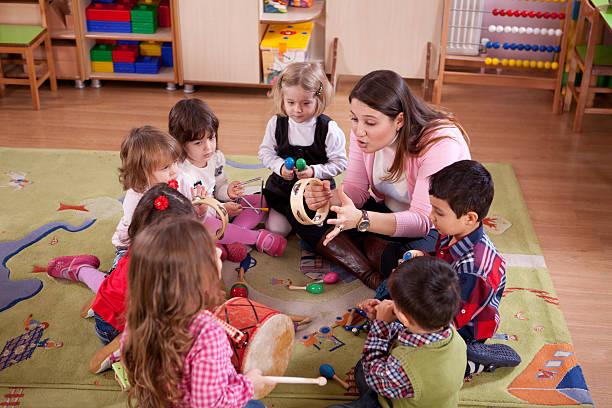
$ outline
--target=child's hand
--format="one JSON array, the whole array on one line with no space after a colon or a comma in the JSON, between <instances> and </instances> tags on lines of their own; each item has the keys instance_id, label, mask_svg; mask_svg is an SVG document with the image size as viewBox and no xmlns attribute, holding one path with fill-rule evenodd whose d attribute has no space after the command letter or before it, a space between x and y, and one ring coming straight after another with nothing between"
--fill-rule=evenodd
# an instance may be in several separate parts
<instances>
[{"instance_id":1,"label":"child's hand","mask_svg":"<svg viewBox=\"0 0 612 408\"><path fill-rule=\"evenodd\" d=\"M259 369L252 369L244 375L252 382L254 389L254 393L258 395L265 385L275 385L275 382L270 380L262 375L262 371Z\"/></svg>"},{"instance_id":2,"label":"child's hand","mask_svg":"<svg viewBox=\"0 0 612 408\"><path fill-rule=\"evenodd\" d=\"M396 320L397 318L394 311L394 304L392 300L384 300L378 304L375 308L376 314L376 320L380 320L385 322L390 323Z\"/></svg>"},{"instance_id":3,"label":"child's hand","mask_svg":"<svg viewBox=\"0 0 612 408\"><path fill-rule=\"evenodd\" d=\"M290 181L294 179L295 174L294 170L287 170L284 164L283 165L281 168L281 177L286 180Z\"/></svg>"},{"instance_id":4,"label":"child's hand","mask_svg":"<svg viewBox=\"0 0 612 408\"><path fill-rule=\"evenodd\" d=\"M191 194L194 200L198 198L203 198L207 196L207 192L205 188L201 185L199 185L194 188L191 188ZM200 217L200 218L205 216L208 210L208 206L204 204L200 204L194 206L195 211L198 217Z\"/></svg>"},{"instance_id":5,"label":"child's hand","mask_svg":"<svg viewBox=\"0 0 612 408\"><path fill-rule=\"evenodd\" d=\"M241 213L242 209L242 207L239 203L233 202L225 202L227 203L223 203L223 205L228 213L229 216L232 217L237 215Z\"/></svg>"},{"instance_id":6,"label":"child's hand","mask_svg":"<svg viewBox=\"0 0 612 408\"><path fill-rule=\"evenodd\" d=\"M423 251L417 250L408 250L403 254L402 258L398 260L398 265L402 264L402 263L406 261L404 259L408 253L410 256L407 260L412 259L418 257L425 256L425 254Z\"/></svg>"},{"instance_id":7,"label":"child's hand","mask_svg":"<svg viewBox=\"0 0 612 408\"><path fill-rule=\"evenodd\" d=\"M242 196L244 193L244 187L241 183L240 181L234 181L228 185L228 194L229 198L233 200L237 198Z\"/></svg>"},{"instance_id":8,"label":"child's hand","mask_svg":"<svg viewBox=\"0 0 612 408\"><path fill-rule=\"evenodd\" d=\"M358 308L363 310L367 315L369 320L374 320L376 315L376 306L381 303L381 301L376 299L367 299L357 304Z\"/></svg>"},{"instance_id":9,"label":"child's hand","mask_svg":"<svg viewBox=\"0 0 612 408\"><path fill-rule=\"evenodd\" d=\"M314 176L314 170L312 167L308 166L303 170L301 171L296 171L296 176L297 174L298 179L313 178Z\"/></svg>"}]
</instances>

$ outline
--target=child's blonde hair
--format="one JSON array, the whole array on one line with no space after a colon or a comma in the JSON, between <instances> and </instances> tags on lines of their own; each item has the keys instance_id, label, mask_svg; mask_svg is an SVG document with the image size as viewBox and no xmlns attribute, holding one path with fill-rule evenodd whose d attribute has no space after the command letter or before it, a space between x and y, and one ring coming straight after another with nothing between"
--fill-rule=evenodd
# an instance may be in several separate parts
<instances>
[{"instance_id":1,"label":"child's blonde hair","mask_svg":"<svg viewBox=\"0 0 612 408\"><path fill-rule=\"evenodd\" d=\"M142 193L151 185L151 177L154 171L158 170L164 163L177 161L181 155L181 148L177 141L167 133L149 125L131 129L129 136L122 142L120 154L122 164L119 170L119 180L123 184L124 190L132 189L137 192Z\"/></svg>"},{"instance_id":2,"label":"child's blonde hair","mask_svg":"<svg viewBox=\"0 0 612 408\"><path fill-rule=\"evenodd\" d=\"M135 400L137 406L154 407L182 406L182 394L179 387L182 381L184 360L192 345L194 340L189 328L194 317L205 308L213 308L222 302L225 294L218 274L215 247L212 239L203 225L192 217L179 216L165 219L146 227L136 236L130 249L131 255L128 276L127 334L122 350L122 356L131 386L129 405Z\"/></svg>"},{"instance_id":3,"label":"child's blonde hair","mask_svg":"<svg viewBox=\"0 0 612 408\"><path fill-rule=\"evenodd\" d=\"M314 116L320 116L332 101L333 95L333 89L320 63L296 62L288 65L278 77L272 88L272 92L275 114L288 115L284 109L283 96L283 87L300 86L307 91L313 92L317 102L317 108Z\"/></svg>"}]
</instances>

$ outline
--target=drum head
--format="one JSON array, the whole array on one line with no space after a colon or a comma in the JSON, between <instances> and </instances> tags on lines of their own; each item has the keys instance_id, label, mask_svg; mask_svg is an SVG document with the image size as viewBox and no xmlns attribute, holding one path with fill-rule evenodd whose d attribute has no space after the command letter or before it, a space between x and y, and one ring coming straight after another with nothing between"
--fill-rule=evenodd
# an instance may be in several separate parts
<instances>
[{"instance_id":1,"label":"drum head","mask_svg":"<svg viewBox=\"0 0 612 408\"><path fill-rule=\"evenodd\" d=\"M264 375L279 376L284 375L290 360L293 345L294 335L294 328L292 320L288 316L281 314L276 314L265 320L257 330L246 350L242 364L242 373L245 373L254 368L260 369ZM259 399L270 393L275 386L266 386L262 392L254 396L255 399Z\"/></svg>"}]
</instances>

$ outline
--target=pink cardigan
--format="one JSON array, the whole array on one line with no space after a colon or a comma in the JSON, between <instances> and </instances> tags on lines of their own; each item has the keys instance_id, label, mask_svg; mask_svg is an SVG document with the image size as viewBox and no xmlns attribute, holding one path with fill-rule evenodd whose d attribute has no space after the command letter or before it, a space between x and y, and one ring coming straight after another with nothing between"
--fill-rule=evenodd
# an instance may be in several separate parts
<instances>
[{"instance_id":1,"label":"pink cardigan","mask_svg":"<svg viewBox=\"0 0 612 408\"><path fill-rule=\"evenodd\" d=\"M459 129L454 127L444 128L433 133L432 138L443 136L447 137L433 144L426 153L421 156L410 156L405 161L405 173L411 200L409 210L394 213L396 221L396 229L392 237L424 237L432 226L429 216L431 209L429 197L429 177L446 166L458 161L470 158L469 148ZM357 207L361 208L371 195L379 202L384 201L384 195L372 189L372 178L374 159L374 153L364 153L359 147L354 134L351 130L348 167L343 183L345 193L350 197Z\"/></svg>"}]
</instances>

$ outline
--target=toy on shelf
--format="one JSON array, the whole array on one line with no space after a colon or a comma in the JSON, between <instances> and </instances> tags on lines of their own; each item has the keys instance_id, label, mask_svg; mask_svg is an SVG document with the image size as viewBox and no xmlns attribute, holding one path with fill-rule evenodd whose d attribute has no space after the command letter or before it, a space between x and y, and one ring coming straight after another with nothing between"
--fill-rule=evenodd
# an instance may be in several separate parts
<instances>
[{"instance_id":1,"label":"toy on shelf","mask_svg":"<svg viewBox=\"0 0 612 408\"><path fill-rule=\"evenodd\" d=\"M161 57L162 53L162 46L159 42L151 41L142 41L139 46L140 55L144 56L148 56Z\"/></svg>"},{"instance_id":2,"label":"toy on shelf","mask_svg":"<svg viewBox=\"0 0 612 408\"><path fill-rule=\"evenodd\" d=\"M272 84L276 79L282 70L291 62L304 62L308 60L309 56L309 49L312 32L314 25L313 21L295 24L270 24L268 27L260 45L262 60L262 72L265 84Z\"/></svg>"},{"instance_id":3,"label":"toy on shelf","mask_svg":"<svg viewBox=\"0 0 612 408\"><path fill-rule=\"evenodd\" d=\"M158 13L158 27L170 27L171 25L170 9L169 0L161 0L157 9Z\"/></svg>"},{"instance_id":4,"label":"toy on shelf","mask_svg":"<svg viewBox=\"0 0 612 408\"><path fill-rule=\"evenodd\" d=\"M288 5L287 0L263 0L263 9L265 13L287 13L287 7Z\"/></svg>"},{"instance_id":5,"label":"toy on shelf","mask_svg":"<svg viewBox=\"0 0 612 408\"><path fill-rule=\"evenodd\" d=\"M157 6L153 4L138 4L131 9L131 26L132 32L137 33L154 34L157 30Z\"/></svg>"},{"instance_id":6,"label":"toy on shelf","mask_svg":"<svg viewBox=\"0 0 612 408\"><path fill-rule=\"evenodd\" d=\"M314 2L314 0L288 0L288 6L302 8L309 8L313 6Z\"/></svg>"},{"instance_id":7,"label":"toy on shelf","mask_svg":"<svg viewBox=\"0 0 612 408\"><path fill-rule=\"evenodd\" d=\"M327 364L321 364L319 370L320 374L324 377L329 380L334 380L338 382L343 388L348 390L349 386L346 382L337 376L334 369L331 365Z\"/></svg>"},{"instance_id":8,"label":"toy on shelf","mask_svg":"<svg viewBox=\"0 0 612 408\"><path fill-rule=\"evenodd\" d=\"M168 42L164 42L162 45L161 50L161 62L162 66L171 67L173 67L173 58L172 43Z\"/></svg>"},{"instance_id":9,"label":"toy on shelf","mask_svg":"<svg viewBox=\"0 0 612 408\"><path fill-rule=\"evenodd\" d=\"M135 61L135 72L143 74L155 74L159 73L160 67L160 57L142 56Z\"/></svg>"},{"instance_id":10,"label":"toy on shelf","mask_svg":"<svg viewBox=\"0 0 612 408\"><path fill-rule=\"evenodd\" d=\"M101 72L110 73L114 72L113 60L112 55L115 45L111 44L96 44L90 51L91 67L93 72Z\"/></svg>"}]
</instances>

